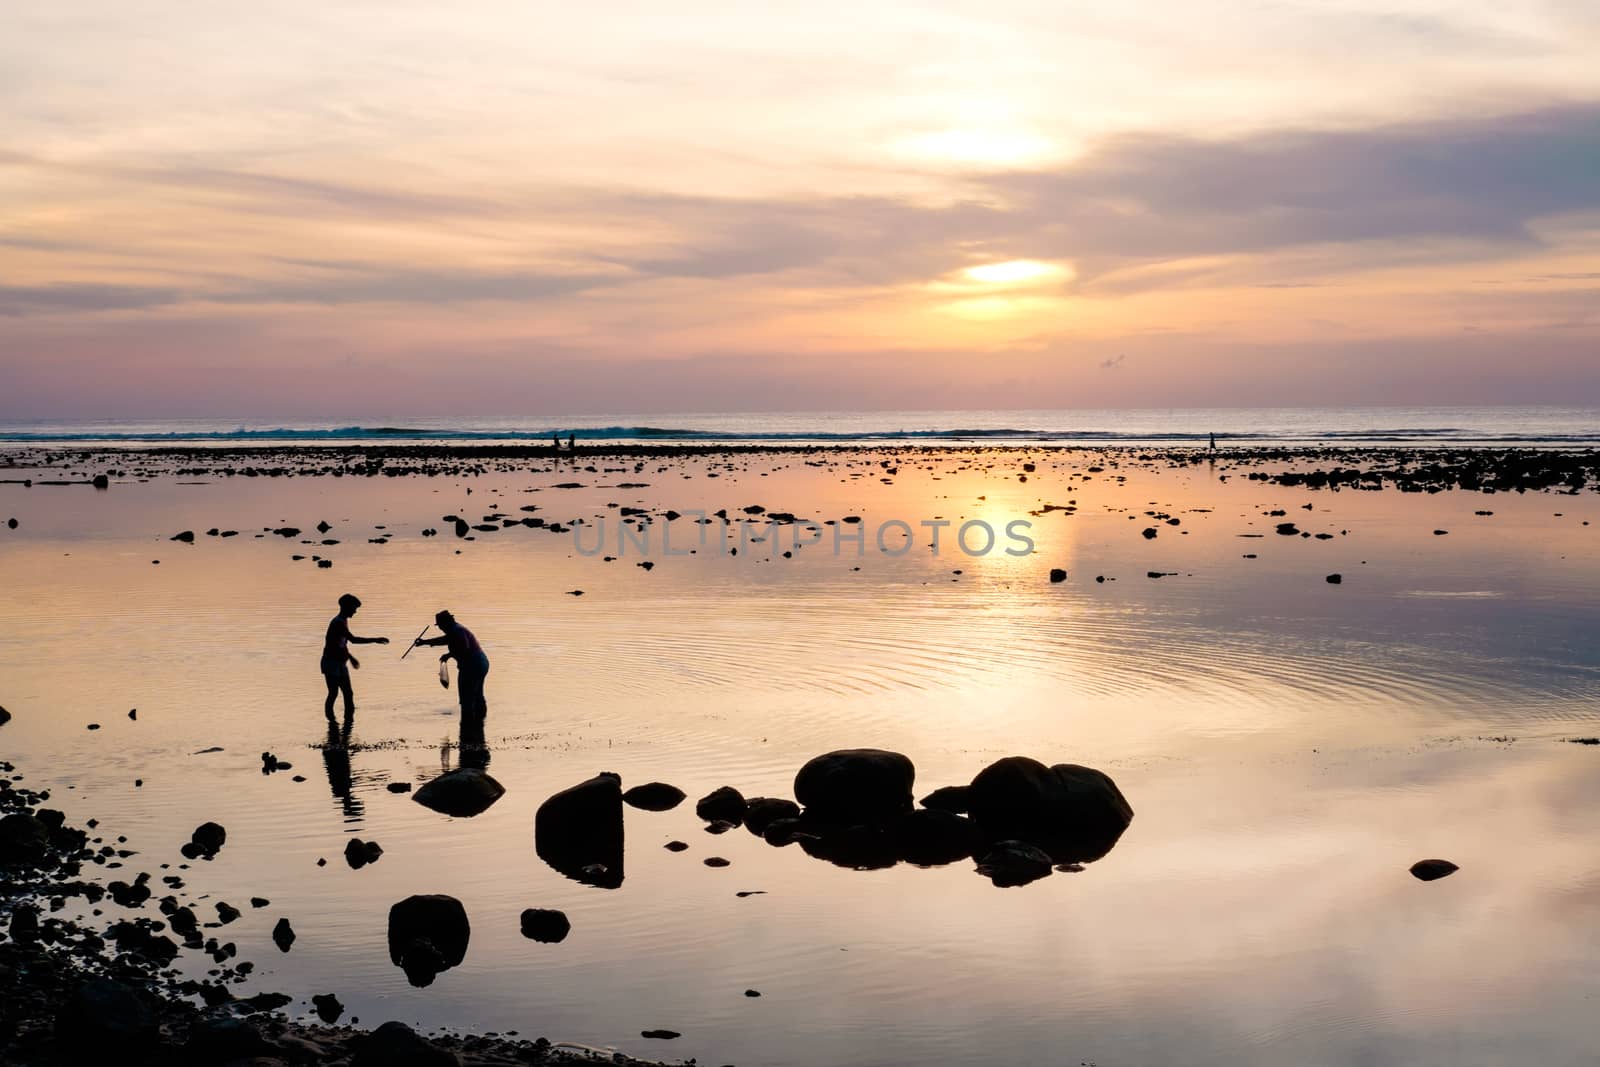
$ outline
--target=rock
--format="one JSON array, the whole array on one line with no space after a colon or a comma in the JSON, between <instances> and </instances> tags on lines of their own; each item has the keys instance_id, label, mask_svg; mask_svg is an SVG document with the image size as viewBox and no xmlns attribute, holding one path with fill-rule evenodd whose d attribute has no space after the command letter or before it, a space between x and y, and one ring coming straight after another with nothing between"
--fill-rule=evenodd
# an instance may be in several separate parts
<instances>
[{"instance_id":1,"label":"rock","mask_svg":"<svg viewBox=\"0 0 1600 1067\"><path fill-rule=\"evenodd\" d=\"M271 903L269 899L260 897L252 897L250 901L252 908L262 908L267 906Z\"/></svg>"},{"instance_id":2,"label":"rock","mask_svg":"<svg viewBox=\"0 0 1600 1067\"><path fill-rule=\"evenodd\" d=\"M535 820L535 852L558 872L583 883L604 888L619 888L623 880L623 820L620 779L615 773L605 772L587 781L551 796L537 810Z\"/></svg>"},{"instance_id":3,"label":"rock","mask_svg":"<svg viewBox=\"0 0 1600 1067\"><path fill-rule=\"evenodd\" d=\"M219 901L215 905L219 920L222 925L230 924L239 918L241 912L226 902Z\"/></svg>"},{"instance_id":4,"label":"rock","mask_svg":"<svg viewBox=\"0 0 1600 1067\"><path fill-rule=\"evenodd\" d=\"M520 917L521 932L525 938L545 943L559 943L567 937L571 928L570 921L563 911L551 909L530 909L523 910Z\"/></svg>"},{"instance_id":5,"label":"rock","mask_svg":"<svg viewBox=\"0 0 1600 1067\"><path fill-rule=\"evenodd\" d=\"M287 953L296 939L296 935L287 918L280 918L274 927L271 936L280 951Z\"/></svg>"},{"instance_id":6,"label":"rock","mask_svg":"<svg viewBox=\"0 0 1600 1067\"><path fill-rule=\"evenodd\" d=\"M317 1015L324 1023L331 1024L335 1023L345 1011L344 1006L334 993L314 995L311 999Z\"/></svg>"},{"instance_id":7,"label":"rock","mask_svg":"<svg viewBox=\"0 0 1600 1067\"><path fill-rule=\"evenodd\" d=\"M396 794L402 794L411 792L413 787L411 783L407 782L391 782L386 787L389 792Z\"/></svg>"},{"instance_id":8,"label":"rock","mask_svg":"<svg viewBox=\"0 0 1600 1067\"><path fill-rule=\"evenodd\" d=\"M117 1062L142 1055L155 1047L160 1037L156 1012L129 986L108 979L97 979L84 983L71 993L58 1011L55 1022L56 1038L64 1048L82 1055L114 1056Z\"/></svg>"},{"instance_id":9,"label":"rock","mask_svg":"<svg viewBox=\"0 0 1600 1067\"><path fill-rule=\"evenodd\" d=\"M12 716L3 706L0 706L0 725L3 725L7 723L11 720Z\"/></svg>"},{"instance_id":10,"label":"rock","mask_svg":"<svg viewBox=\"0 0 1600 1067\"><path fill-rule=\"evenodd\" d=\"M728 785L712 791L696 803L696 815L707 822L725 821L735 825L742 823L748 803L739 791Z\"/></svg>"},{"instance_id":11,"label":"rock","mask_svg":"<svg viewBox=\"0 0 1600 1067\"><path fill-rule=\"evenodd\" d=\"M1449 861L1440 859L1425 859L1413 864L1409 871L1417 880L1428 881L1436 880L1448 876L1459 869L1457 865Z\"/></svg>"},{"instance_id":12,"label":"rock","mask_svg":"<svg viewBox=\"0 0 1600 1067\"><path fill-rule=\"evenodd\" d=\"M1342 583L1342 575L1338 573L1334 573L1326 576L1325 581L1329 584L1337 585Z\"/></svg>"},{"instance_id":13,"label":"rock","mask_svg":"<svg viewBox=\"0 0 1600 1067\"><path fill-rule=\"evenodd\" d=\"M1099 858L1111 849L1130 823L1134 812L1111 779L1101 772L1076 765L1060 764L1050 767L1026 757L1008 757L995 762L976 776L968 790L968 810L988 841L1018 840L1033 844L1050 853L1059 862L1087 862Z\"/></svg>"},{"instance_id":14,"label":"rock","mask_svg":"<svg viewBox=\"0 0 1600 1067\"><path fill-rule=\"evenodd\" d=\"M641 1031L641 1037L649 1039L657 1039L668 1040L675 1039L681 1036L680 1032L662 1029L649 1030Z\"/></svg>"},{"instance_id":15,"label":"rock","mask_svg":"<svg viewBox=\"0 0 1600 1067\"><path fill-rule=\"evenodd\" d=\"M1278 534L1286 536L1291 536L1298 535L1300 532L1297 526L1291 522L1284 522L1276 525L1275 529Z\"/></svg>"},{"instance_id":16,"label":"rock","mask_svg":"<svg viewBox=\"0 0 1600 1067\"><path fill-rule=\"evenodd\" d=\"M815 757L806 763L795 776L794 795L809 816L845 825L888 820L912 808L912 789L915 771L912 762L902 754L874 749L837 750Z\"/></svg>"},{"instance_id":17,"label":"rock","mask_svg":"<svg viewBox=\"0 0 1600 1067\"><path fill-rule=\"evenodd\" d=\"M424 987L430 984L438 973L461 964L465 957L470 937L470 925L464 908L459 900L443 893L410 896L390 907L388 923L388 945L391 962L402 968L413 986Z\"/></svg>"},{"instance_id":18,"label":"rock","mask_svg":"<svg viewBox=\"0 0 1600 1067\"><path fill-rule=\"evenodd\" d=\"M957 814L966 814L968 810L967 786L949 786L936 789L920 801L923 808L946 811Z\"/></svg>"},{"instance_id":19,"label":"rock","mask_svg":"<svg viewBox=\"0 0 1600 1067\"><path fill-rule=\"evenodd\" d=\"M352 838L347 843L344 853L346 861L351 869L358 870L367 865L376 862L383 852L382 848L375 842L366 842L358 838Z\"/></svg>"},{"instance_id":20,"label":"rock","mask_svg":"<svg viewBox=\"0 0 1600 1067\"><path fill-rule=\"evenodd\" d=\"M793 838L807 854L842 867L857 870L873 870L894 867L900 860L898 844L880 824L861 824L844 828L826 827L821 832L805 831L794 833Z\"/></svg>"},{"instance_id":21,"label":"rock","mask_svg":"<svg viewBox=\"0 0 1600 1067\"><path fill-rule=\"evenodd\" d=\"M461 1061L457 1054L432 1043L401 1022L391 1021L383 1024L371 1033L357 1037L351 1043L354 1052L350 1067L460 1067Z\"/></svg>"},{"instance_id":22,"label":"rock","mask_svg":"<svg viewBox=\"0 0 1600 1067\"><path fill-rule=\"evenodd\" d=\"M977 868L978 872L990 878L996 887L1013 887L1027 884L1051 874L1053 869L1052 857L1039 848L1025 842L1012 840L998 842L982 857Z\"/></svg>"},{"instance_id":23,"label":"rock","mask_svg":"<svg viewBox=\"0 0 1600 1067\"><path fill-rule=\"evenodd\" d=\"M37 940L39 931L39 908L31 903L23 902L16 905L11 914L8 931L10 938L19 944L31 944Z\"/></svg>"},{"instance_id":24,"label":"rock","mask_svg":"<svg viewBox=\"0 0 1600 1067\"><path fill-rule=\"evenodd\" d=\"M179 542L188 543L192 544L195 540L195 533L191 530L185 530L171 537L169 540Z\"/></svg>"},{"instance_id":25,"label":"rock","mask_svg":"<svg viewBox=\"0 0 1600 1067\"><path fill-rule=\"evenodd\" d=\"M801 813L798 804L785 799L759 797L748 800L743 824L753 835L764 836L766 830L772 823L781 819L798 819Z\"/></svg>"},{"instance_id":26,"label":"rock","mask_svg":"<svg viewBox=\"0 0 1600 1067\"><path fill-rule=\"evenodd\" d=\"M754 989L746 989L743 995L749 998L756 998L762 995L760 992Z\"/></svg>"},{"instance_id":27,"label":"rock","mask_svg":"<svg viewBox=\"0 0 1600 1067\"><path fill-rule=\"evenodd\" d=\"M462 767L441 775L426 783L413 794L414 801L440 813L455 817L470 818L482 813L499 800L505 793L504 787L484 770L468 767Z\"/></svg>"},{"instance_id":28,"label":"rock","mask_svg":"<svg viewBox=\"0 0 1600 1067\"><path fill-rule=\"evenodd\" d=\"M13 812L0 819L0 865L35 865L44 859L49 840L48 828L34 816L25 812Z\"/></svg>"},{"instance_id":29,"label":"rock","mask_svg":"<svg viewBox=\"0 0 1600 1067\"><path fill-rule=\"evenodd\" d=\"M214 822L207 822L196 828L191 837L190 844L200 857L209 859L215 855L226 842L226 831L222 826Z\"/></svg>"},{"instance_id":30,"label":"rock","mask_svg":"<svg viewBox=\"0 0 1600 1067\"><path fill-rule=\"evenodd\" d=\"M664 846L665 849L672 852L679 852L686 851L689 847L687 843L677 840L668 841Z\"/></svg>"},{"instance_id":31,"label":"rock","mask_svg":"<svg viewBox=\"0 0 1600 1067\"><path fill-rule=\"evenodd\" d=\"M706 867L719 868L724 868L730 866L730 861L725 858L716 856L704 858L703 863Z\"/></svg>"},{"instance_id":32,"label":"rock","mask_svg":"<svg viewBox=\"0 0 1600 1067\"><path fill-rule=\"evenodd\" d=\"M947 864L971 857L981 844L981 835L976 824L961 815L937 809L919 809L906 814L891 826L890 831L901 859L918 866L928 867Z\"/></svg>"},{"instance_id":33,"label":"rock","mask_svg":"<svg viewBox=\"0 0 1600 1067\"><path fill-rule=\"evenodd\" d=\"M1068 572L1060 568L1052 568L1049 574L1049 581L1052 583L1060 583L1065 581L1068 576Z\"/></svg>"},{"instance_id":34,"label":"rock","mask_svg":"<svg viewBox=\"0 0 1600 1067\"><path fill-rule=\"evenodd\" d=\"M109 486L109 478L104 474L98 474L93 477L91 484L95 489L107 489Z\"/></svg>"},{"instance_id":35,"label":"rock","mask_svg":"<svg viewBox=\"0 0 1600 1067\"><path fill-rule=\"evenodd\" d=\"M798 818L780 818L770 823L763 832L762 837L768 844L778 847L786 846L794 842L799 834L804 833L804 822Z\"/></svg>"},{"instance_id":36,"label":"rock","mask_svg":"<svg viewBox=\"0 0 1600 1067\"><path fill-rule=\"evenodd\" d=\"M715 835L719 835L727 832L735 828L738 824L722 819L710 821L704 828L706 832Z\"/></svg>"},{"instance_id":37,"label":"rock","mask_svg":"<svg viewBox=\"0 0 1600 1067\"><path fill-rule=\"evenodd\" d=\"M632 787L621 795L624 802L638 809L656 812L671 810L680 804L685 798L684 792L666 783L654 782Z\"/></svg>"}]
</instances>

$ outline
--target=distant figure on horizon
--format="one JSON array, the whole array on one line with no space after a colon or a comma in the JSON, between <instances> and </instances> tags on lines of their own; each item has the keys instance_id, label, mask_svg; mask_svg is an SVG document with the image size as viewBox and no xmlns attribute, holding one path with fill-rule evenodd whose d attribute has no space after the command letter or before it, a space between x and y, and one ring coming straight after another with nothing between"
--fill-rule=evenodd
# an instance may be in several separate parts
<instances>
[{"instance_id":1,"label":"distant figure on horizon","mask_svg":"<svg viewBox=\"0 0 1600 1067\"><path fill-rule=\"evenodd\" d=\"M434 620L443 635L439 637L420 640L418 644L429 646L447 646L448 651L439 658L442 663L454 657L458 672L457 685L463 724L471 717L480 722L486 717L486 702L484 694L484 681L490 665L488 658L471 631L458 623L449 611L439 611Z\"/></svg>"},{"instance_id":2,"label":"distant figure on horizon","mask_svg":"<svg viewBox=\"0 0 1600 1067\"><path fill-rule=\"evenodd\" d=\"M559 452L561 448L561 443L558 434L552 431L552 445L553 449Z\"/></svg>"},{"instance_id":3,"label":"distant figure on horizon","mask_svg":"<svg viewBox=\"0 0 1600 1067\"><path fill-rule=\"evenodd\" d=\"M575 434L569 434L567 445L567 450L571 452L575 451Z\"/></svg>"},{"instance_id":4,"label":"distant figure on horizon","mask_svg":"<svg viewBox=\"0 0 1600 1067\"><path fill-rule=\"evenodd\" d=\"M350 634L349 621L361 606L360 598L348 593L338 598L339 614L332 619L327 627L320 665L327 687L325 714L330 723L334 720L333 708L336 696L342 691L345 717L350 718L354 712L353 694L349 668L359 668L359 662L349 651L348 644L389 644L388 637L361 637Z\"/></svg>"},{"instance_id":5,"label":"distant figure on horizon","mask_svg":"<svg viewBox=\"0 0 1600 1067\"><path fill-rule=\"evenodd\" d=\"M1216 448L1216 436L1214 432L1210 432L1209 448L1214 451Z\"/></svg>"}]
</instances>

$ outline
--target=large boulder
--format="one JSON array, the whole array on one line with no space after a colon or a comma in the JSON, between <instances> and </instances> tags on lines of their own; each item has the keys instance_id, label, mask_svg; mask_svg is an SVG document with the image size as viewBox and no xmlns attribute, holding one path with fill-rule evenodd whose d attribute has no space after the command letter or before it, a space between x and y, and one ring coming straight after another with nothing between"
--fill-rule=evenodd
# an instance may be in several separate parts
<instances>
[{"instance_id":1,"label":"large boulder","mask_svg":"<svg viewBox=\"0 0 1600 1067\"><path fill-rule=\"evenodd\" d=\"M391 907L388 922L388 944L391 961L405 971L412 985L420 987L430 985L437 973L463 963L470 938L470 926L464 907L458 899L444 894L412 895Z\"/></svg>"},{"instance_id":2,"label":"large boulder","mask_svg":"<svg viewBox=\"0 0 1600 1067\"><path fill-rule=\"evenodd\" d=\"M274 1045L265 1038L251 1022L241 1018L216 1017L198 1020L191 1028L184 1052L193 1063L217 1064L269 1055L276 1050Z\"/></svg>"},{"instance_id":3,"label":"large boulder","mask_svg":"<svg viewBox=\"0 0 1600 1067\"><path fill-rule=\"evenodd\" d=\"M911 808L915 771L912 762L902 754L874 749L853 749L827 753L809 760L796 775L793 793L810 818L845 825L888 821Z\"/></svg>"},{"instance_id":4,"label":"large boulder","mask_svg":"<svg viewBox=\"0 0 1600 1067\"><path fill-rule=\"evenodd\" d=\"M1102 857L1112 848L1130 823L1134 812L1111 778L1098 770L1064 763L1049 767L1027 757L1008 757L991 764L976 776L967 791L968 810L988 841L1021 840L1045 850L1058 862L1088 862Z\"/></svg>"},{"instance_id":5,"label":"large boulder","mask_svg":"<svg viewBox=\"0 0 1600 1067\"><path fill-rule=\"evenodd\" d=\"M60 1007L55 1022L56 1037L64 1048L93 1062L106 1062L99 1057L110 1056L120 1062L125 1058L139 1056L153 1048L159 1039L158 1021L155 1011L129 986L107 979L96 979L79 986Z\"/></svg>"},{"instance_id":6,"label":"large boulder","mask_svg":"<svg viewBox=\"0 0 1600 1067\"><path fill-rule=\"evenodd\" d=\"M579 882L603 888L619 888L623 881L623 819L620 777L614 773L604 772L584 782L551 796L537 810L535 820L535 852L555 870Z\"/></svg>"},{"instance_id":7,"label":"large boulder","mask_svg":"<svg viewBox=\"0 0 1600 1067\"><path fill-rule=\"evenodd\" d=\"M453 817L470 818L482 813L499 800L505 793L504 787L484 770L468 767L463 767L438 776L417 789L411 797L414 801L433 810Z\"/></svg>"},{"instance_id":8,"label":"large boulder","mask_svg":"<svg viewBox=\"0 0 1600 1067\"><path fill-rule=\"evenodd\" d=\"M461 1059L456 1053L433 1044L403 1023L396 1021L383 1023L374 1031L351 1042L356 1054L351 1061L352 1067L460 1067Z\"/></svg>"}]
</instances>

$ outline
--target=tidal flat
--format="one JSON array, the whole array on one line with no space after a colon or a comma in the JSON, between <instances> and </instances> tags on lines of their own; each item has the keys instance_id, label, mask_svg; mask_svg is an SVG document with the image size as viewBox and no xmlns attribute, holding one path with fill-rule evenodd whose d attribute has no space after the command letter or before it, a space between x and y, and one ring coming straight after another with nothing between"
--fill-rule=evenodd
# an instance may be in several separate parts
<instances>
[{"instance_id":1,"label":"tidal flat","mask_svg":"<svg viewBox=\"0 0 1600 1067\"><path fill-rule=\"evenodd\" d=\"M1600 454L1585 450L1166 450L1023 447L595 448L380 446L13 449L0 460L0 754L22 788L103 843L74 879L152 889L35 900L14 870L1 905L14 940L19 906L98 932L186 907L212 926L170 961L171 980L226 987L234 1000L282 993L275 1027L320 1022L312 996L334 994L358 1030L396 1019L424 1033L546 1039L644 1058L759 1067L1007 1062L1224 1065L1590 1064L1600 961L1600 745L1600 598ZM698 801L727 786L747 797L796 800L796 773L818 754L860 748L906 756L918 802L1012 756L1109 775L1133 816L1106 849L1005 888L979 869L992 841L953 857L774 844L740 821L701 818ZM547 799L606 771L621 789L666 782L684 801L626 807L614 855L574 865L536 846L535 813ZM462 734L454 689L440 688L437 650L403 651L440 608L473 629L491 659L482 736ZM414 896L456 898L471 926L458 958L419 986L392 947L390 909ZM356 648L354 717L327 724L317 663L324 629L347 591L364 601L351 629L393 642ZM488 773L505 792L470 816L417 803L418 789L460 768ZM524 911L562 912L571 928L555 941L525 934ZM211 856L181 852L204 822L227 828ZM1430 858L1458 868L1431 881L1410 870ZM297 934L287 952L272 937L280 918ZM7 1061L34 1060L27 1030ZM206 939L236 946L219 962Z\"/></svg>"}]
</instances>

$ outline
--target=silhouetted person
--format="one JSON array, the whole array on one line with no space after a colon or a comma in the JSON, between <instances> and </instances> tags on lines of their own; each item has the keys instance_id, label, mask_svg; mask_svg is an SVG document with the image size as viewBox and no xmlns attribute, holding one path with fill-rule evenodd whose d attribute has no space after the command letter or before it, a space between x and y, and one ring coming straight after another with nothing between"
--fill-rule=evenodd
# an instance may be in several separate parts
<instances>
[{"instance_id":1,"label":"silhouetted person","mask_svg":"<svg viewBox=\"0 0 1600 1067\"><path fill-rule=\"evenodd\" d=\"M575 434L569 434L567 445L567 449L570 453L575 451Z\"/></svg>"},{"instance_id":2,"label":"silhouetted person","mask_svg":"<svg viewBox=\"0 0 1600 1067\"><path fill-rule=\"evenodd\" d=\"M1214 432L1210 432L1209 448L1214 451L1216 447L1216 436Z\"/></svg>"},{"instance_id":3,"label":"silhouetted person","mask_svg":"<svg viewBox=\"0 0 1600 1067\"><path fill-rule=\"evenodd\" d=\"M458 672L457 686L463 723L472 715L480 719L486 716L486 704L483 689L485 677L489 669L489 660L473 634L458 623L449 611L440 611L435 618L435 623L442 633L440 637L421 640L419 644L431 646L445 645L449 650L440 657L441 662L455 658Z\"/></svg>"},{"instance_id":4,"label":"silhouetted person","mask_svg":"<svg viewBox=\"0 0 1600 1067\"><path fill-rule=\"evenodd\" d=\"M552 446L555 451L560 452L561 446L559 436L553 432L552 435Z\"/></svg>"},{"instance_id":5,"label":"silhouetted person","mask_svg":"<svg viewBox=\"0 0 1600 1067\"><path fill-rule=\"evenodd\" d=\"M331 724L334 720L333 708L336 696L342 691L346 718L353 715L354 708L352 687L349 672L350 667L359 668L359 662L348 650L348 644L388 644L387 637L361 637L350 634L349 622L361 605L361 601L351 593L339 597L339 614L328 624L320 665L327 687L325 714Z\"/></svg>"}]
</instances>

